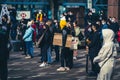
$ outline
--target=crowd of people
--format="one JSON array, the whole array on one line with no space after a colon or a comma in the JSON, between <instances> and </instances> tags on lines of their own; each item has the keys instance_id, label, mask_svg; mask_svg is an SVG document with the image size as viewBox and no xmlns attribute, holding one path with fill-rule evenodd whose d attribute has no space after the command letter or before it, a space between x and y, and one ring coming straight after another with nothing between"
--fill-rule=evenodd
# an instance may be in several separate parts
<instances>
[{"instance_id":1,"label":"crowd of people","mask_svg":"<svg viewBox=\"0 0 120 80\"><path fill-rule=\"evenodd\" d=\"M2 23L0 26L0 38L1 36L0 43L0 51L3 53L0 53L0 74L1 80L7 80L7 65L8 55L9 53L7 44L9 43L9 34L15 32L16 35L12 35L11 38L12 40L16 40L16 39L21 41L21 48L24 52L25 57L26 59L30 58L34 58L34 45L37 45L38 48L40 48L40 58L41 65L40 63L39 67L46 67L47 65L53 63L51 62L60 62L60 67L55 70L60 71L67 71L73 68L73 60L77 60L79 46L81 45L81 40L85 39L86 49L88 52L89 58L92 66L91 67L91 72L87 72L89 76L98 76L96 80L110 80L117 54L116 47L114 44L117 40L120 44L120 35L119 26L117 22L115 17L110 17L107 19L103 13L103 12L99 15L95 13L94 14L91 10L86 14L85 19L85 25L84 36L78 21L76 21L76 19L74 15L71 11L63 13L60 17L60 21L48 19L46 15L45 19L44 19L40 17L40 22L37 17L37 21L33 19L26 21L28 20L22 19L17 25L17 27L11 27L9 26L14 25L14 22L10 22L5 14L2 18ZM62 45L63 46L53 45L54 34L59 32L62 36ZM66 43L68 34L72 36L72 43L71 41L72 48L70 47L66 47ZM52 59L52 50L54 49L56 56L54 61Z\"/></svg>"}]
</instances>

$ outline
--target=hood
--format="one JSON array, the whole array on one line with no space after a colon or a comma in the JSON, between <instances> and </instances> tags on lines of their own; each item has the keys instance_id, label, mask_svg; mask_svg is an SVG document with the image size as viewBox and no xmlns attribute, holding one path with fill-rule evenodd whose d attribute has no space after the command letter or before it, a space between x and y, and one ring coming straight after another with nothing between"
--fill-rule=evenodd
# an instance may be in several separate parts
<instances>
[{"instance_id":1,"label":"hood","mask_svg":"<svg viewBox=\"0 0 120 80\"><path fill-rule=\"evenodd\" d=\"M102 32L103 37L103 41L104 43L113 42L115 34L114 33L111 29L103 29Z\"/></svg>"}]
</instances>

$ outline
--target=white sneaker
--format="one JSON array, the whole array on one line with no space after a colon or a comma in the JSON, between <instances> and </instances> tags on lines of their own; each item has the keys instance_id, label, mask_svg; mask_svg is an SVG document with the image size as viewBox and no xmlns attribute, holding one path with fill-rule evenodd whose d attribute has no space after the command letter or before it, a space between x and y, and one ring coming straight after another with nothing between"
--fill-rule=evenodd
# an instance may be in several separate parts
<instances>
[{"instance_id":1,"label":"white sneaker","mask_svg":"<svg viewBox=\"0 0 120 80\"><path fill-rule=\"evenodd\" d=\"M26 56L25 59L30 59L31 57L30 56Z\"/></svg>"},{"instance_id":2,"label":"white sneaker","mask_svg":"<svg viewBox=\"0 0 120 80\"><path fill-rule=\"evenodd\" d=\"M73 60L77 60L77 56L76 58L74 55Z\"/></svg>"},{"instance_id":3,"label":"white sneaker","mask_svg":"<svg viewBox=\"0 0 120 80\"><path fill-rule=\"evenodd\" d=\"M43 62L40 66L39 64L39 67L45 67L46 65L47 64Z\"/></svg>"}]
</instances>

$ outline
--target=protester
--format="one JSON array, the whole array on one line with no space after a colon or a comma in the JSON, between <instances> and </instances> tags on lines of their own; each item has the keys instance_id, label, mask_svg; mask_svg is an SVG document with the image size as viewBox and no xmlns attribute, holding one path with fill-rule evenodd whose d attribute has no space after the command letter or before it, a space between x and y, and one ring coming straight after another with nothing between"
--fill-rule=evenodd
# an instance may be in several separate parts
<instances>
[{"instance_id":1,"label":"protester","mask_svg":"<svg viewBox=\"0 0 120 80\"><path fill-rule=\"evenodd\" d=\"M69 48L68 48L65 46L66 44L67 35L71 33L71 30L69 26L70 23L67 23L67 25L63 27L62 32L62 44L61 57L61 66L56 70L59 71L66 71L67 69L67 71L71 69L73 66L73 51Z\"/></svg>"},{"instance_id":2,"label":"protester","mask_svg":"<svg viewBox=\"0 0 120 80\"><path fill-rule=\"evenodd\" d=\"M94 63L98 62L100 67L100 71L97 77L97 80L111 80L111 76L113 71L114 66L115 66L116 59L115 58L117 55L116 47L113 41L114 39L115 34L114 33L112 30L108 29L104 29L102 30L103 38L103 42L104 42L102 47L99 52L97 57L94 58Z\"/></svg>"},{"instance_id":3,"label":"protester","mask_svg":"<svg viewBox=\"0 0 120 80\"><path fill-rule=\"evenodd\" d=\"M2 24L0 24L0 79L3 80L7 80L8 78L8 68L7 64L9 57L9 50L8 46L9 40L10 26L12 26L10 24L10 20L9 20L7 15L3 15L2 18Z\"/></svg>"},{"instance_id":4,"label":"protester","mask_svg":"<svg viewBox=\"0 0 120 80\"><path fill-rule=\"evenodd\" d=\"M32 21L28 22L27 26L28 28L25 33L23 37L24 42L25 41L27 52L27 56L24 58L33 58L34 56L33 52L34 54L33 44L32 37L34 29L32 27L32 22L30 22Z\"/></svg>"}]
</instances>

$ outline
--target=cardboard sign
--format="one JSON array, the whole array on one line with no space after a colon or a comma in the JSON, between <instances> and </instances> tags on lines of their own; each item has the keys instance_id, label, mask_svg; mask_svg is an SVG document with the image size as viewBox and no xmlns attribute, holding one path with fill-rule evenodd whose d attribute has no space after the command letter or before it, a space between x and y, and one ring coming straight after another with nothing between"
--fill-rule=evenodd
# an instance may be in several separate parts
<instances>
[{"instance_id":1,"label":"cardboard sign","mask_svg":"<svg viewBox=\"0 0 120 80\"><path fill-rule=\"evenodd\" d=\"M65 47L71 48L72 40L72 35L67 35L67 38Z\"/></svg>"},{"instance_id":2,"label":"cardboard sign","mask_svg":"<svg viewBox=\"0 0 120 80\"><path fill-rule=\"evenodd\" d=\"M62 46L62 34L60 33L55 33L54 36L53 41L53 45L60 46Z\"/></svg>"}]
</instances>

